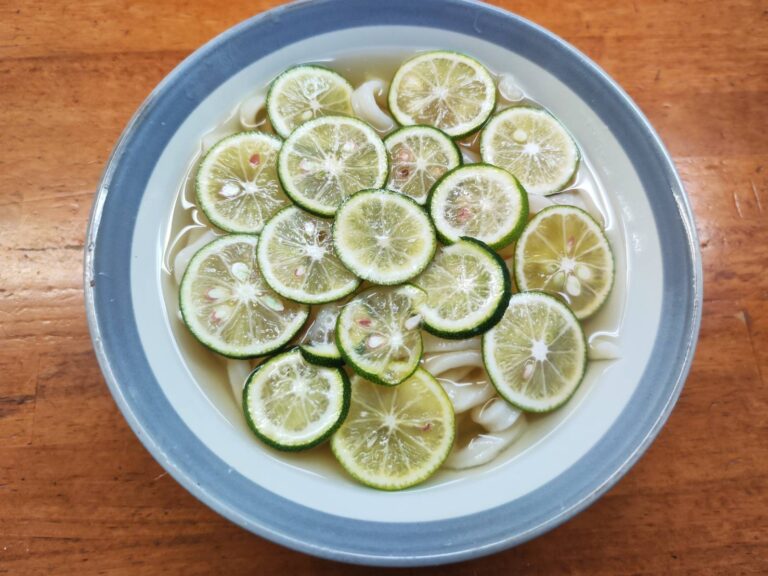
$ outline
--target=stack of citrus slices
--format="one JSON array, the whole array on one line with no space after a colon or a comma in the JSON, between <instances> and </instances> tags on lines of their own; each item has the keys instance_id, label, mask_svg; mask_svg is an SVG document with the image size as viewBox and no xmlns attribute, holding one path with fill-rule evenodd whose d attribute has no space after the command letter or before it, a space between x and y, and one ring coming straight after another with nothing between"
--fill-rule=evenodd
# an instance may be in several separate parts
<instances>
[{"instance_id":1,"label":"stack of citrus slices","mask_svg":"<svg viewBox=\"0 0 768 576\"><path fill-rule=\"evenodd\" d=\"M580 384L586 368L586 344L580 321L595 312L606 300L613 284L613 258L603 229L585 212L572 206L552 206L529 218L528 194L548 195L565 189L578 171L580 153L571 135L549 112L527 104L498 110L494 77L478 61L454 52L425 52L403 63L390 82L388 110L401 127L383 138L368 124L353 116L351 85L331 69L304 65L289 69L275 79L267 96L267 114L273 132L241 132L217 142L201 161L196 180L197 203L212 224L227 233L200 249L189 262L179 290L183 321L200 343L229 358L265 358L247 379L242 393L245 418L257 437L278 450L305 450L330 438L333 454L355 479L382 490L402 489L424 481L440 467L452 448L456 428L452 404L438 381L422 367L422 329L448 340L482 335L484 367L501 397L523 411L548 412L564 404ZM481 163L464 164L457 140L479 132ZM514 260L509 267L496 252L514 245ZM314 319L309 330L301 331L311 313Z\"/></svg>"}]
</instances>

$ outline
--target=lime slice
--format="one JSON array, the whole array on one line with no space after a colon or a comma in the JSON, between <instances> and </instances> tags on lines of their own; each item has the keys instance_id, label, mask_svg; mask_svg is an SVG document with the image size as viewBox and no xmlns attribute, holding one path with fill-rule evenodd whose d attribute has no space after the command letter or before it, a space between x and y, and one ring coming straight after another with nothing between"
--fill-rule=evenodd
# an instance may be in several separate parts
<instances>
[{"instance_id":1,"label":"lime slice","mask_svg":"<svg viewBox=\"0 0 768 576\"><path fill-rule=\"evenodd\" d=\"M357 119L338 116L328 116L312 120L298 127L283 144L278 160L279 176L285 191L299 206L322 216L332 216L345 199L358 191L383 186L388 176L388 158L385 146L375 131L368 125Z\"/></svg>"},{"instance_id":2,"label":"lime slice","mask_svg":"<svg viewBox=\"0 0 768 576\"><path fill-rule=\"evenodd\" d=\"M279 135L285 138L297 127L307 121L319 117L333 115L353 115L351 99L353 89L347 80L337 73L323 67L308 65L300 65L288 69L278 76L271 85L268 93L266 106L271 125Z\"/></svg>"},{"instance_id":3,"label":"lime slice","mask_svg":"<svg viewBox=\"0 0 768 576\"><path fill-rule=\"evenodd\" d=\"M359 284L359 279L347 270L335 254L332 239L331 222L312 215L296 207L292 206L281 211L266 224L261 234L257 254L261 272L270 287L279 294L294 301L309 303L323 303L339 299L353 292Z\"/></svg>"},{"instance_id":4,"label":"lime slice","mask_svg":"<svg viewBox=\"0 0 768 576\"><path fill-rule=\"evenodd\" d=\"M520 291L539 290L555 294L563 299L579 319L583 319L595 313L607 299L614 281L614 262L610 245L602 229L588 213L576 207L562 205L547 208L539 212L526 227L515 248L515 280Z\"/></svg>"},{"instance_id":5,"label":"lime slice","mask_svg":"<svg viewBox=\"0 0 768 576\"><path fill-rule=\"evenodd\" d=\"M247 379L243 393L243 407L246 419L251 429L262 441L279 450L292 451L307 449L320 443L329 437L343 421L348 411L350 398L350 385L346 373L336 368L322 367L307 363L297 348L272 358L260 365Z\"/></svg>"},{"instance_id":6,"label":"lime slice","mask_svg":"<svg viewBox=\"0 0 768 576\"><path fill-rule=\"evenodd\" d=\"M503 260L485 245L476 240L467 238L441 249L427 269L413 282L427 293L427 301L420 309L426 330L439 336L452 339L463 339L482 333L497 323L504 313L511 293L509 272Z\"/></svg>"},{"instance_id":7,"label":"lime slice","mask_svg":"<svg viewBox=\"0 0 768 576\"><path fill-rule=\"evenodd\" d=\"M374 382L385 385L396 385L412 374L417 367L422 355L421 319L418 310L426 299L424 292L418 288L408 284L394 288L372 288L360 294L344 306L336 324L336 341L338 348L346 362L359 374Z\"/></svg>"},{"instance_id":8,"label":"lime slice","mask_svg":"<svg viewBox=\"0 0 768 576\"><path fill-rule=\"evenodd\" d=\"M328 304L320 307L313 320L300 340L299 347L306 360L312 363L327 366L339 366L343 364L343 360L335 342L335 331L337 319L342 307L337 304Z\"/></svg>"},{"instance_id":9,"label":"lime slice","mask_svg":"<svg viewBox=\"0 0 768 576\"><path fill-rule=\"evenodd\" d=\"M229 232L256 233L260 232L265 222L278 211L291 203L281 189L278 178L276 164L282 141L274 136L258 132L243 132L225 138L213 146L202 160L196 176L196 193L198 205L214 225Z\"/></svg>"},{"instance_id":10,"label":"lime slice","mask_svg":"<svg viewBox=\"0 0 768 576\"><path fill-rule=\"evenodd\" d=\"M205 246L192 257L180 285L180 307L183 319L192 334L203 344L222 355L235 358L244 358L265 355L285 345L301 328L308 316L308 306L287 300L269 288L259 271L256 256L258 237L251 235L228 235L217 239Z\"/></svg>"},{"instance_id":11,"label":"lime slice","mask_svg":"<svg viewBox=\"0 0 768 576\"><path fill-rule=\"evenodd\" d=\"M568 132L555 117L543 110L529 107L511 107L494 116L483 130L481 137L481 153L483 161L502 167L516 176L530 194L547 195L562 190L573 178L578 168L580 156L578 147Z\"/></svg>"},{"instance_id":12,"label":"lime slice","mask_svg":"<svg viewBox=\"0 0 768 576\"><path fill-rule=\"evenodd\" d=\"M527 220L528 212L527 194L515 177L505 170L485 164L472 164L455 169L447 174L435 185L429 200L429 211L442 242L451 243L464 236L475 238L496 249L506 246L518 237Z\"/></svg>"},{"instance_id":13,"label":"lime slice","mask_svg":"<svg viewBox=\"0 0 768 576\"><path fill-rule=\"evenodd\" d=\"M546 294L537 292L526 292L513 295L506 311L500 322L482 337L483 359L487 373L500 395L509 402L522 410L533 412L546 412L556 409L568 400L581 382L586 368L586 341L581 326L572 312L560 301Z\"/></svg>"},{"instance_id":14,"label":"lime slice","mask_svg":"<svg viewBox=\"0 0 768 576\"><path fill-rule=\"evenodd\" d=\"M436 127L452 137L457 138L475 132L488 118L496 105L496 88L492 77L485 67L473 58L454 52L436 51L421 54L403 63L397 71L392 81L388 98L389 108L398 123L405 126L418 124Z\"/></svg>"},{"instance_id":15,"label":"lime slice","mask_svg":"<svg viewBox=\"0 0 768 576\"><path fill-rule=\"evenodd\" d=\"M420 204L425 204L430 190L435 183L444 173L462 164L461 154L457 146L448 136L436 129L426 126L409 126L398 130L388 136L384 141L391 158L391 168L387 188L405 194Z\"/></svg>"},{"instance_id":16,"label":"lime slice","mask_svg":"<svg viewBox=\"0 0 768 576\"><path fill-rule=\"evenodd\" d=\"M451 402L439 383L426 370L420 369L397 387L390 388L379 386L359 377L353 379L350 411L344 423L330 440L333 453L349 474L365 485L384 490L399 490L423 482L437 471L450 452L455 434L455 419Z\"/></svg>"},{"instance_id":17,"label":"lime slice","mask_svg":"<svg viewBox=\"0 0 768 576\"><path fill-rule=\"evenodd\" d=\"M424 270L432 258L436 248L435 230L426 212L413 200L401 194L385 190L366 190L354 195L339 208L333 227L333 236L336 252L344 265L361 278L377 284L397 284L414 277Z\"/></svg>"}]
</instances>

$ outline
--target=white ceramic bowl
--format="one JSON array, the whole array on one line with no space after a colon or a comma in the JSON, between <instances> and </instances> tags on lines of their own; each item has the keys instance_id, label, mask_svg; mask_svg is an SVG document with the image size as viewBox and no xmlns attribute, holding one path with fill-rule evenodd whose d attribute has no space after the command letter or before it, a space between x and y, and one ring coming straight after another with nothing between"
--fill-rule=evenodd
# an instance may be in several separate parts
<instances>
[{"instance_id":1,"label":"white ceramic bowl","mask_svg":"<svg viewBox=\"0 0 768 576\"><path fill-rule=\"evenodd\" d=\"M679 394L690 364L699 327L701 300L701 263L689 204L671 161L654 131L627 95L591 61L551 33L506 12L466 0L322 0L289 4L246 21L208 43L179 65L151 94L125 130L107 166L93 209L86 258L86 296L94 345L110 389L133 430L160 463L187 489L227 518L264 537L305 552L344 561L385 565L435 564L479 556L520 543L554 527L593 502L628 470L657 434ZM263 447L248 431L226 388L212 384L194 348L175 337L175 310L167 310L163 295L162 256L175 192L203 135L225 119L241 100L290 65L354 54L404 54L428 48L451 49L471 54L497 72L512 72L527 94L551 110L573 132L601 185L608 191L609 235L615 249L620 274L606 314L622 317L618 341L623 357L611 363L593 363L576 397L565 408L531 427L527 437L492 465L462 473L442 472L423 486L397 493L383 493L358 485L321 459L286 457Z\"/></svg>"}]
</instances>

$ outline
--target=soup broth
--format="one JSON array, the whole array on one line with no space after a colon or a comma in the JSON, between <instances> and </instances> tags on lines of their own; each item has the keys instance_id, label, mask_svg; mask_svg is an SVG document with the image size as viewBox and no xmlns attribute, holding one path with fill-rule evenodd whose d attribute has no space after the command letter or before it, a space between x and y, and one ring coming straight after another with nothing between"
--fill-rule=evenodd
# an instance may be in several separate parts
<instances>
[{"instance_id":1,"label":"soup broth","mask_svg":"<svg viewBox=\"0 0 768 576\"><path fill-rule=\"evenodd\" d=\"M179 316L178 285L181 271L175 269L175 260L182 249L210 232L221 234L206 219L195 203L194 183L196 170L205 151L224 136L245 130L272 131L262 103L272 78L265 78L263 84L254 88L233 111L222 111L222 119L201 141L198 154L190 160L185 177L175 192L176 201L170 215L163 260L162 287L170 322L180 353L186 360L194 382L208 397L213 408L245 435L251 435L240 408L240 399L230 385L226 360L203 346L189 333ZM443 468L428 482L432 484L474 474L482 474L507 462L539 442L573 412L598 379L613 377L610 358L617 351L622 324L627 272L626 243L618 212L596 175L591 160L582 147L582 156L577 174L566 190L548 198L555 203L574 204L587 210L602 224L611 242L616 262L616 274L613 292L600 311L582 323L593 357L603 356L608 359L589 362L586 378L571 401L561 409L547 415L526 415L527 425L519 438L488 464L467 470L455 471ZM374 51L365 51L354 55L310 61L333 69L346 77L355 89L367 80L380 79L388 83L398 67L412 52L380 54ZM254 446L287 465L297 467L306 472L351 482L331 455L327 443L299 454L281 453L270 448L253 438ZM491 70L501 87L497 110L513 104L525 103L539 105L524 93L507 74L515 70ZM465 413L457 414L457 445L461 446L485 431ZM448 383L460 388L488 379L482 368L469 367L465 370L452 371L456 380ZM479 138L476 134L458 142L466 160L479 157ZM501 256L511 262L512 251L508 247L500 251ZM376 99L386 112L386 93ZM250 362L252 367L259 363L257 359ZM531 212L537 208L531 201ZM307 327L314 320L311 315Z\"/></svg>"}]
</instances>

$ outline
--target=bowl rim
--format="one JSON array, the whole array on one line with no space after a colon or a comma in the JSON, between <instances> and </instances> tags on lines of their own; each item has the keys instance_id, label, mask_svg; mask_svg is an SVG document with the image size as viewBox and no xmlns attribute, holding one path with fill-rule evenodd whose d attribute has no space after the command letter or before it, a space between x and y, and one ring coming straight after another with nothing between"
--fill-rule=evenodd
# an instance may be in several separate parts
<instances>
[{"instance_id":1,"label":"bowl rim","mask_svg":"<svg viewBox=\"0 0 768 576\"><path fill-rule=\"evenodd\" d=\"M84 265L84 290L88 323L97 359L116 403L133 430L155 459L189 492L228 519L265 538L297 550L325 558L368 565L405 566L440 564L482 556L520 544L556 527L590 505L615 484L644 453L670 415L689 372L700 326L703 295L702 260L691 207L671 158L652 126L629 96L602 69L574 47L537 24L501 9L472 0L393 0L383 5L379 0L301 0L265 11L225 31L189 55L157 85L127 124L107 162L92 206L86 238ZM480 533L485 524L504 518L503 505L465 518L387 526L379 522L355 521L310 510L270 493L260 495L273 507L270 518L247 516L230 500L213 493L179 457L156 439L145 414L141 415L135 394L126 390L120 376L125 370L110 347L116 322L128 320L128 330L133 318L103 313L106 303L116 295L114 283L104 282L97 265L103 263L110 236L100 235L110 190L120 187L118 172L143 124L150 122L159 102L196 67L210 71L212 61L232 44L257 29L268 30L289 21L309 23L310 33L288 39L271 50L324 32L368 25L414 25L448 30L475 36L502 45L511 30L525 34L547 53L565 56L566 63L557 65L573 84L580 82L607 89L608 112L622 116L612 124L599 113L634 163L626 148L628 136L642 135L643 158L656 168L641 182L648 195L647 178L660 186L660 199L675 210L653 209L659 235L669 232L675 239L671 249L663 243L664 301L662 311L675 312L678 326L668 325L669 333L658 333L650 361L641 380L647 380L654 359L662 355L671 374L651 415L643 421L641 432L608 451L614 456L608 466L594 455L608 448L605 440L626 415L626 408L608 432L577 464L560 476L578 475L577 466L594 468L591 480L573 491L567 504L557 505L558 511L535 519L524 529L506 533L501 526L474 539L451 540L450 533ZM295 526L307 511L316 523L301 535ZM684 289L671 303L669 274L682 274L671 289ZM123 228L118 229L116 235L131 234L130 217ZM354 548L349 539L362 532L366 533ZM179 419L180 430L194 436ZM536 490L541 490L561 480L557 478ZM206 456L214 462L219 459L212 453ZM209 450L193 437L202 451ZM133 310L128 296L127 311ZM223 474L234 481L234 474Z\"/></svg>"}]
</instances>

